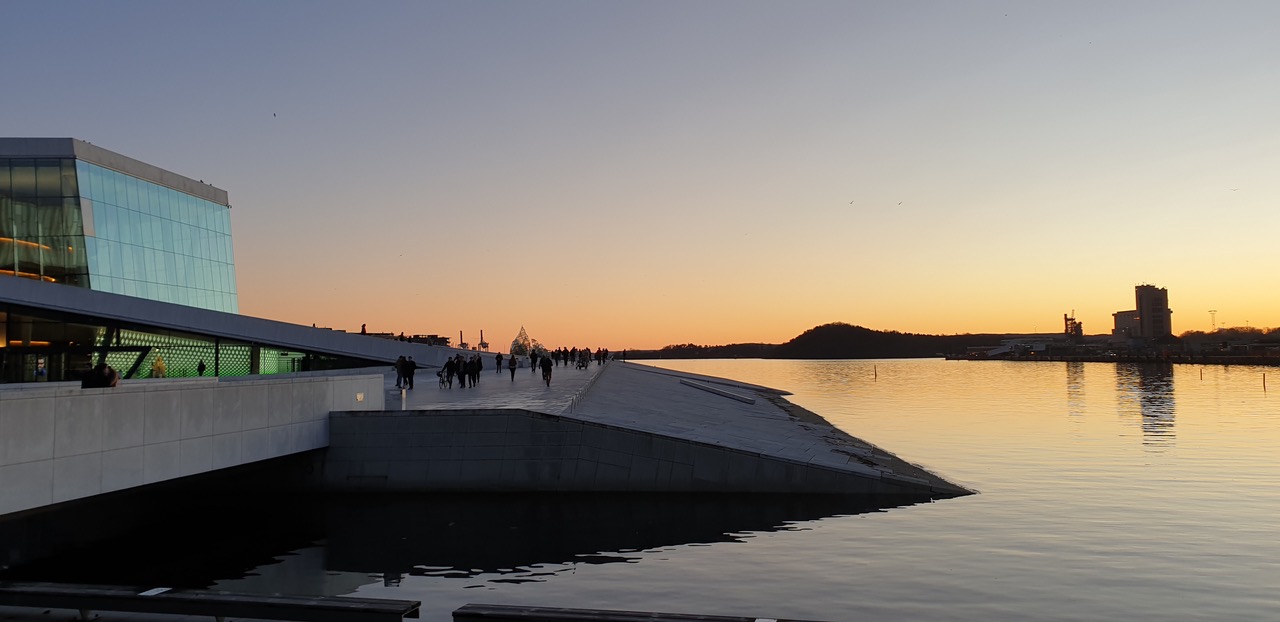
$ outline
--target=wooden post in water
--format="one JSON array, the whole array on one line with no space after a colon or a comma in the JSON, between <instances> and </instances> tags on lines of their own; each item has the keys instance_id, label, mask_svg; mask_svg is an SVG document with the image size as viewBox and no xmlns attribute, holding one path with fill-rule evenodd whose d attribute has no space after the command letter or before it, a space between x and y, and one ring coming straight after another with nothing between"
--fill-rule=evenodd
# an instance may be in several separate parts
<instances>
[{"instance_id":1,"label":"wooden post in water","mask_svg":"<svg viewBox=\"0 0 1280 622\"><path fill-rule=\"evenodd\" d=\"M1266 374L1265 371L1262 375L1262 382L1264 393L1267 391L1266 386Z\"/></svg>"},{"instance_id":2,"label":"wooden post in water","mask_svg":"<svg viewBox=\"0 0 1280 622\"><path fill-rule=\"evenodd\" d=\"M873 381L878 381L878 373L877 366L873 364Z\"/></svg>"}]
</instances>

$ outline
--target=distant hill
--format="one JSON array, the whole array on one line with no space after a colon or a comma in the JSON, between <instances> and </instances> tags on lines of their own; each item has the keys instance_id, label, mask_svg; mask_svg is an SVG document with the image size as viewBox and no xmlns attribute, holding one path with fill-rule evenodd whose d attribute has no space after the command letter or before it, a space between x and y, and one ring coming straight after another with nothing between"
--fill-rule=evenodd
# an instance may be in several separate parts
<instances>
[{"instance_id":1,"label":"distant hill","mask_svg":"<svg viewBox=\"0 0 1280 622\"><path fill-rule=\"evenodd\" d=\"M670 345L659 350L627 351L627 358L766 358L811 359L905 358L932 357L955 353L962 353L971 347L995 346L1012 335L999 334L927 335L874 330L844 323L831 323L812 328L783 344L736 344L713 346L704 346L692 344Z\"/></svg>"}]
</instances>

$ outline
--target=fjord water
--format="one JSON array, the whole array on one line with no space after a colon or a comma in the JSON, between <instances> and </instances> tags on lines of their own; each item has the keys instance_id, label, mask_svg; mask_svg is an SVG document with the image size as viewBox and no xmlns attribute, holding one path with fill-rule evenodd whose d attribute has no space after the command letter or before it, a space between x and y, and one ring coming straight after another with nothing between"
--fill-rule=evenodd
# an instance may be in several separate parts
<instances>
[{"instance_id":1,"label":"fjord water","mask_svg":"<svg viewBox=\"0 0 1280 622\"><path fill-rule=\"evenodd\" d=\"M836 621L923 620L1249 620L1280 619L1280 371L1275 368L1011 362L702 360L647 363L790 390L790 399L850 433L977 491L977 495L920 503L764 497L617 495L378 495L308 501L256 499L242 508L210 513L215 526L179 542L157 537L129 540L126 555L106 554L58 565L49 578L87 582L178 583L249 592L342 595L422 600L425 620L448 620L450 611L468 602L659 611ZM1270 372L1273 392L1263 393L1263 374Z\"/></svg>"},{"instance_id":2,"label":"fjord water","mask_svg":"<svg viewBox=\"0 0 1280 622\"><path fill-rule=\"evenodd\" d=\"M814 507L777 500L627 500L433 503L420 497L373 509L361 501L329 512L325 540L215 587L256 591L311 575L323 576L328 586L319 591L311 578L291 589L422 600L426 619L448 620L448 611L469 602L665 611L818 620L1255 620L1280 618L1280 393L1262 391L1265 368L1019 362L702 360L656 362L652 364L776 387L846 431L980 492L976 495L908 506L876 509ZM1280 392L1280 373L1272 369L1274 390Z\"/></svg>"}]
</instances>

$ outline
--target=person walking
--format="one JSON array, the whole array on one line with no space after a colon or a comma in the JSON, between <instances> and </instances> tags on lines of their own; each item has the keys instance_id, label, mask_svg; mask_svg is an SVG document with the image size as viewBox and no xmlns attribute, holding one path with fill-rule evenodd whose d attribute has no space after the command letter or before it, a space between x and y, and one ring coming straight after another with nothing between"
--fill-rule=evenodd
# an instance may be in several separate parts
<instances>
[{"instance_id":1,"label":"person walking","mask_svg":"<svg viewBox=\"0 0 1280 622\"><path fill-rule=\"evenodd\" d=\"M204 373L207 368L205 362L201 359L197 366L197 371L199 376L203 376Z\"/></svg>"},{"instance_id":2,"label":"person walking","mask_svg":"<svg viewBox=\"0 0 1280 622\"><path fill-rule=\"evenodd\" d=\"M414 389L414 376L418 366L411 355L404 364L405 376L405 383L408 389Z\"/></svg>"},{"instance_id":3,"label":"person walking","mask_svg":"<svg viewBox=\"0 0 1280 622\"><path fill-rule=\"evenodd\" d=\"M448 357L443 367L443 369L445 376L445 381L448 388L452 388L454 376L457 370L455 359L452 357Z\"/></svg>"},{"instance_id":4,"label":"person walking","mask_svg":"<svg viewBox=\"0 0 1280 622\"><path fill-rule=\"evenodd\" d=\"M466 359L460 352L455 358L456 371L459 382L459 388L467 388L467 376L468 372L467 368Z\"/></svg>"},{"instance_id":5,"label":"person walking","mask_svg":"<svg viewBox=\"0 0 1280 622\"><path fill-rule=\"evenodd\" d=\"M508 359L508 368L510 372L511 381L514 382L515 373L518 365L518 361L515 355L511 355Z\"/></svg>"},{"instance_id":6,"label":"person walking","mask_svg":"<svg viewBox=\"0 0 1280 622\"><path fill-rule=\"evenodd\" d=\"M548 388L550 385L553 365L551 360L547 357L543 357L540 363L543 379Z\"/></svg>"}]
</instances>

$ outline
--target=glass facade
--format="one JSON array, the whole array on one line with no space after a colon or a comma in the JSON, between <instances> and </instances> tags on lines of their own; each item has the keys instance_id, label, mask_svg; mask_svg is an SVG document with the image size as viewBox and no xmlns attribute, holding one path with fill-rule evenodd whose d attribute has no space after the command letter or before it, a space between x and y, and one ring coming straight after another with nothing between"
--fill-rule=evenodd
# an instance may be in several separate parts
<instances>
[{"instance_id":1,"label":"glass facade","mask_svg":"<svg viewBox=\"0 0 1280 622\"><path fill-rule=\"evenodd\" d=\"M282 349L266 345L147 327L12 305L0 305L0 383L78 381L95 364L105 362L126 378L183 377L200 375L200 363L204 363L204 376L239 376L382 366L380 362Z\"/></svg>"},{"instance_id":2,"label":"glass facade","mask_svg":"<svg viewBox=\"0 0 1280 622\"><path fill-rule=\"evenodd\" d=\"M85 287L89 286L89 269L77 181L75 161L71 159L0 159L0 275L18 276Z\"/></svg>"},{"instance_id":3,"label":"glass facade","mask_svg":"<svg viewBox=\"0 0 1280 622\"><path fill-rule=\"evenodd\" d=\"M0 159L0 276L9 275L92 288L96 290L232 313L238 312L229 207L78 159Z\"/></svg>"},{"instance_id":4,"label":"glass facade","mask_svg":"<svg viewBox=\"0 0 1280 622\"><path fill-rule=\"evenodd\" d=\"M91 287L96 290L232 313L238 312L229 207L89 163L81 160L75 163L82 212L86 226L84 230Z\"/></svg>"}]
</instances>

